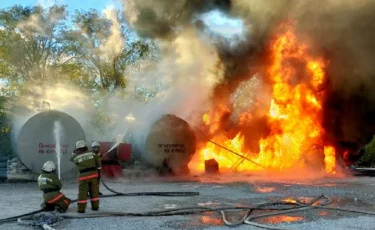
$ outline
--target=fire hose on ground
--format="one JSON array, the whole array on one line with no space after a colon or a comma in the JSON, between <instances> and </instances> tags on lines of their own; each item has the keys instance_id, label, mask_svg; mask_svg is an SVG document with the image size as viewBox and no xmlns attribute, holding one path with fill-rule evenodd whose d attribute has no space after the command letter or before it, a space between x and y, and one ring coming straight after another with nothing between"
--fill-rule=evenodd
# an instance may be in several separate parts
<instances>
[{"instance_id":1,"label":"fire hose on ground","mask_svg":"<svg viewBox=\"0 0 375 230\"><path fill-rule=\"evenodd\" d=\"M108 187L106 183L102 180L101 179L101 183L111 192L115 194L109 195L103 195L99 197L104 198L106 198L124 196L195 196L200 194L197 192L149 192L129 193L124 193L118 192ZM38 210L23 214L16 216L0 219L0 224L8 223L11 222L16 221L21 224L28 225L30 224L26 224L22 223L23 219L22 218L30 219L33 215L38 214L44 212L44 211L45 210L42 209ZM76 199L71 201L73 202L72 203L79 201Z\"/></svg>"},{"instance_id":2,"label":"fire hose on ground","mask_svg":"<svg viewBox=\"0 0 375 230\"><path fill-rule=\"evenodd\" d=\"M136 217L146 217L168 216L181 215L196 214L215 211L220 213L225 224L232 227L245 224L268 229L286 229L273 226L271 226L254 222L253 220L273 216L289 213L305 211L311 209L322 209L342 211L364 214L371 215L375 215L375 212L372 212L350 209L332 207L326 206L331 203L330 199L323 195L321 195L306 203L301 201L291 202L276 202L247 207L225 207L211 208L196 206L198 207L188 207L173 209L158 211L153 211L141 213L125 212L103 212L83 214L68 214L70 213L57 214L57 216L69 219L88 218L108 217L112 216L117 217L123 216ZM227 217L227 211L246 211L246 214L237 222L230 222ZM269 212L251 215L255 211L272 211Z\"/></svg>"},{"instance_id":3,"label":"fire hose on ground","mask_svg":"<svg viewBox=\"0 0 375 230\"><path fill-rule=\"evenodd\" d=\"M71 219L108 217L112 216L117 217L123 216L136 217L149 217L166 216L183 215L196 214L208 212L216 212L220 213L224 224L232 227L245 224L267 229L286 229L275 226L271 226L254 222L255 219L257 219L289 213L305 211L311 209L322 209L349 212L368 215L375 215L375 212L364 211L360 210L334 207L327 206L332 202L329 198L323 195L313 198L309 203L297 200L292 202L285 201L266 203L258 205L245 207L232 207L228 206L212 208L197 206L172 209L139 213L133 212L99 212L83 214L57 213L52 213L52 218L59 220L62 218ZM113 190L102 180L102 184L114 195L104 195L100 198L105 198L123 196L193 196L200 194L197 192L168 192L124 193ZM33 215L43 212L43 210L39 210L21 215L0 220L0 224L11 222L17 220L18 224L33 226ZM241 211L245 213L239 222L230 222L227 215L229 211ZM39 224L40 227L51 230L54 223L49 223L48 221ZM255 211L259 211L262 213L255 213ZM71 201L76 202L77 200Z\"/></svg>"}]
</instances>

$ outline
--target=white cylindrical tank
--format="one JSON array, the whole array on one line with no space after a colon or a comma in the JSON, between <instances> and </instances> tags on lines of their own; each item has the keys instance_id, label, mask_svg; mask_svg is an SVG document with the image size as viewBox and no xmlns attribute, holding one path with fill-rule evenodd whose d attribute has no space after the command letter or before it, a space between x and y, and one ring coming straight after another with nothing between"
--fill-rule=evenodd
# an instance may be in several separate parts
<instances>
[{"instance_id":1,"label":"white cylindrical tank","mask_svg":"<svg viewBox=\"0 0 375 230\"><path fill-rule=\"evenodd\" d=\"M165 159L168 163L168 166L176 173L181 173L187 171L187 166L196 151L196 138L194 132L186 121L173 115L167 114L162 117L152 125L146 140L146 150L143 158L148 163L158 167L162 166Z\"/></svg>"},{"instance_id":2,"label":"white cylindrical tank","mask_svg":"<svg viewBox=\"0 0 375 230\"><path fill-rule=\"evenodd\" d=\"M50 160L54 161L57 167L59 161L56 152L60 152L60 171L61 179L71 179L75 177L76 167L70 160L71 154L74 150L76 141L81 140L85 140L85 135L83 130L79 123L74 118L67 114L59 111L50 110L48 111L40 112L29 119L22 127L17 138L16 149L19 158L25 166L35 173L40 173L43 165L46 161Z\"/></svg>"}]
</instances>

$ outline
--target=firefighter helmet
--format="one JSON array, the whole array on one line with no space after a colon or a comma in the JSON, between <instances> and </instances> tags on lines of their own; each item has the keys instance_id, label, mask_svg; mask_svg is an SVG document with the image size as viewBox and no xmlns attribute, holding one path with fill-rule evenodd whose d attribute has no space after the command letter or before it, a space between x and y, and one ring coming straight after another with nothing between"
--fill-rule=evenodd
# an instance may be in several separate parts
<instances>
[{"instance_id":1,"label":"firefighter helmet","mask_svg":"<svg viewBox=\"0 0 375 230\"><path fill-rule=\"evenodd\" d=\"M87 145L85 141L81 140L80 140L76 142L76 149L87 147Z\"/></svg>"},{"instance_id":2,"label":"firefighter helmet","mask_svg":"<svg viewBox=\"0 0 375 230\"><path fill-rule=\"evenodd\" d=\"M92 147L100 147L100 143L96 141L94 141L91 146Z\"/></svg>"},{"instance_id":3,"label":"firefighter helmet","mask_svg":"<svg viewBox=\"0 0 375 230\"><path fill-rule=\"evenodd\" d=\"M54 171L56 168L55 163L52 161L48 161L46 162L45 162L42 168L43 171L50 172Z\"/></svg>"}]
</instances>

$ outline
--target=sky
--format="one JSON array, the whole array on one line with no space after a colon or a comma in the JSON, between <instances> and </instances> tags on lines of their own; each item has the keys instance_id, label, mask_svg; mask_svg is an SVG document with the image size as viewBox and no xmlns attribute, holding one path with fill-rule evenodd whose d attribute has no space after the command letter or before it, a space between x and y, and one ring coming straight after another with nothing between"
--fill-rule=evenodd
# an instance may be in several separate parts
<instances>
[{"instance_id":1,"label":"sky","mask_svg":"<svg viewBox=\"0 0 375 230\"><path fill-rule=\"evenodd\" d=\"M77 9L89 9L91 8L101 10L99 9L103 9L107 6L111 5L121 6L118 2L117 0L0 0L0 8L4 8L12 6L16 4L22 5L25 6L31 6L35 5L39 3L40 5L45 6L47 7L52 5L56 2L60 4L63 4L68 6L68 11L73 11Z\"/></svg>"},{"instance_id":2,"label":"sky","mask_svg":"<svg viewBox=\"0 0 375 230\"><path fill-rule=\"evenodd\" d=\"M59 4L63 4L68 6L68 11L73 12L78 9L82 9L86 10L91 8L99 10L103 10L109 6L113 6L117 8L121 8L122 7L118 0L0 0L0 9L10 7L16 4L24 6L33 6L39 4L43 6L48 7L54 4L55 2ZM216 32L225 36L230 36L238 34L242 34L243 30L243 24L240 20L230 19L225 17L225 15L217 11L212 12L204 14L202 18L212 31Z\"/></svg>"}]
</instances>

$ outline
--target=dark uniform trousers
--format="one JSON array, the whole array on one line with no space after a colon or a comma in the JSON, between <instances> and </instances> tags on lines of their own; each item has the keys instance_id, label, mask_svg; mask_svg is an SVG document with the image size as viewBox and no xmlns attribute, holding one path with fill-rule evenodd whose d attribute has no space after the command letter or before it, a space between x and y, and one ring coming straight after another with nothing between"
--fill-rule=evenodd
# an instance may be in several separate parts
<instances>
[{"instance_id":1,"label":"dark uniform trousers","mask_svg":"<svg viewBox=\"0 0 375 230\"><path fill-rule=\"evenodd\" d=\"M98 162L98 166L97 170L98 176L97 181L98 183L97 182L98 186L98 191L100 191L99 187L100 187L101 171L101 157L100 153L95 153L95 157L97 162Z\"/></svg>"},{"instance_id":2,"label":"dark uniform trousers","mask_svg":"<svg viewBox=\"0 0 375 230\"><path fill-rule=\"evenodd\" d=\"M91 205L92 210L98 210L99 208L99 194L97 174L94 174L86 177L80 177L79 180L79 184L78 205L78 212L85 212L86 207L87 203L88 194L89 192Z\"/></svg>"},{"instance_id":3,"label":"dark uniform trousers","mask_svg":"<svg viewBox=\"0 0 375 230\"><path fill-rule=\"evenodd\" d=\"M44 201L41 206L44 210L53 211L57 205L59 211L66 211L71 203L71 199L67 198L64 194L60 192L62 185L60 181L56 175L52 172L42 172L40 176L38 178L38 184L39 188L43 191L43 199Z\"/></svg>"},{"instance_id":4,"label":"dark uniform trousers","mask_svg":"<svg viewBox=\"0 0 375 230\"><path fill-rule=\"evenodd\" d=\"M71 199L67 198L63 193L59 192L49 192L51 193L47 193L43 194L44 202L41 207L45 210L49 211L53 211L55 208L55 206L57 206L61 208L62 210L66 211L71 203Z\"/></svg>"},{"instance_id":5,"label":"dark uniform trousers","mask_svg":"<svg viewBox=\"0 0 375 230\"><path fill-rule=\"evenodd\" d=\"M99 195L98 178L98 174L97 170L100 165L99 159L96 157L94 153L90 152L84 152L82 153L73 153L71 159L78 167L79 173L79 177L78 179L79 183L78 200L78 209L77 211L81 213L85 212L87 204L88 193L89 193L91 204L91 210L99 210Z\"/></svg>"}]
</instances>

